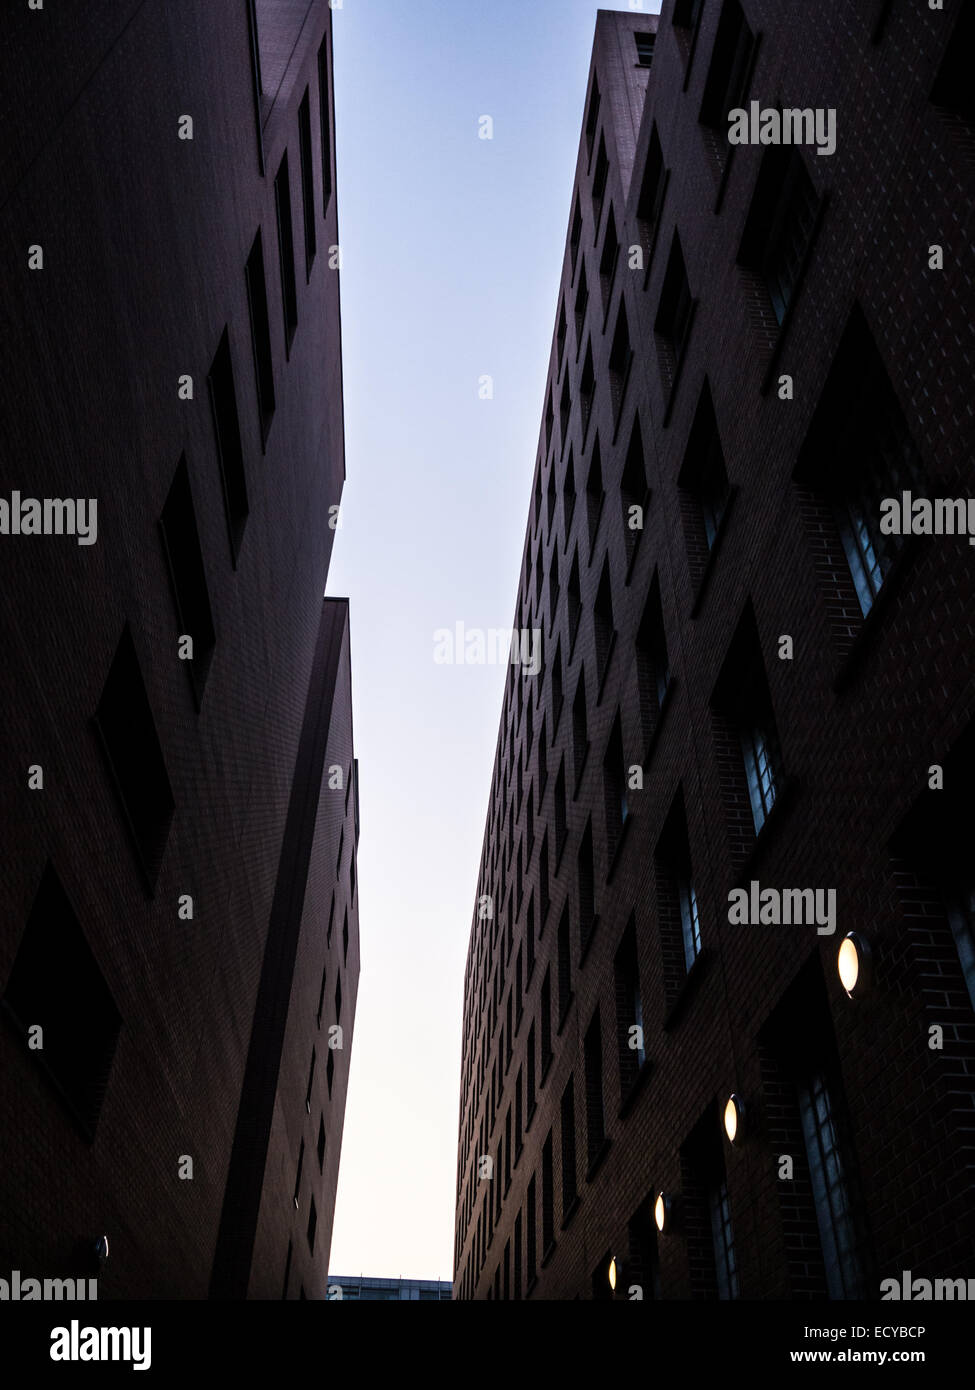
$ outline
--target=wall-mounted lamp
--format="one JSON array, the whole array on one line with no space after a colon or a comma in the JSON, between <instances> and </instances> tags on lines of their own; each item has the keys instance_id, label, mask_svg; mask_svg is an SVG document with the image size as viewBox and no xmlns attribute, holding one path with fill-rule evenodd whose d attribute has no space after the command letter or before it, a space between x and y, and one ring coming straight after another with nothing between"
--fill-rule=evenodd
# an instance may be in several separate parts
<instances>
[{"instance_id":1,"label":"wall-mounted lamp","mask_svg":"<svg viewBox=\"0 0 975 1390\"><path fill-rule=\"evenodd\" d=\"M868 941L861 933L851 932L845 936L840 945L837 960L837 969L842 986L850 998L860 998L869 990L872 977L872 952Z\"/></svg>"}]
</instances>

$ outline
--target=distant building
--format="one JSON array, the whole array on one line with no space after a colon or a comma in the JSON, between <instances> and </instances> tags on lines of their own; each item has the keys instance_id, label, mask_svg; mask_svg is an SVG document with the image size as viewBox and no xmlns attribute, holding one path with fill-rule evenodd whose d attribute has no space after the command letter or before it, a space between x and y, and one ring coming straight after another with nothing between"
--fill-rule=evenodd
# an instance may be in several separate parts
<instances>
[{"instance_id":1,"label":"distant building","mask_svg":"<svg viewBox=\"0 0 975 1390\"><path fill-rule=\"evenodd\" d=\"M975 1015L973 556L966 534L895 535L882 524L885 498L965 499L973 491L971 377L975 322L970 261L975 113L969 69L975 6L841 0L665 0L661 17L600 11L578 156L514 627L543 634L543 673L511 668L504 698L465 979L454 1286L458 1299L879 1298L881 1279L969 1277L973 1242ZM806 144L733 144L729 113L770 110L769 130L809 136Z\"/></svg>"},{"instance_id":2,"label":"distant building","mask_svg":"<svg viewBox=\"0 0 975 1390\"><path fill-rule=\"evenodd\" d=\"M0 643L2 866L0 870L0 1268L37 1276L97 1275L99 1298L324 1298L359 969L356 869L359 813L352 726L348 603L323 599L344 472L331 27L328 0L203 5L190 0L130 2L10 7L0 68L7 105L0 169L0 500ZM15 534L14 495L44 501L57 534ZM64 530L86 503L83 543ZM91 1267L100 1237L107 1236L108 1261Z\"/></svg>"},{"instance_id":3,"label":"distant building","mask_svg":"<svg viewBox=\"0 0 975 1390\"><path fill-rule=\"evenodd\" d=\"M438 1281L399 1279L378 1279L361 1277L329 1276L329 1298L338 1301L452 1301L452 1284L448 1281Z\"/></svg>"}]
</instances>

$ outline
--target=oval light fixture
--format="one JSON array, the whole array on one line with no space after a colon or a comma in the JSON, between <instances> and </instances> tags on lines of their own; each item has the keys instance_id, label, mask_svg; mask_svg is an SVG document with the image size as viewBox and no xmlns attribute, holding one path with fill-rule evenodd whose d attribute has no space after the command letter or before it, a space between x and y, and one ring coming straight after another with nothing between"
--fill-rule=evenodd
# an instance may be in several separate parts
<instances>
[{"instance_id":1,"label":"oval light fixture","mask_svg":"<svg viewBox=\"0 0 975 1390\"><path fill-rule=\"evenodd\" d=\"M615 1256L610 1259L608 1270L608 1277L610 1288L614 1292L617 1284L617 1262Z\"/></svg>"},{"instance_id":2,"label":"oval light fixture","mask_svg":"<svg viewBox=\"0 0 975 1390\"><path fill-rule=\"evenodd\" d=\"M655 1198L654 1207L654 1221L658 1232L663 1233L668 1230L672 1211L672 1200L661 1190Z\"/></svg>"},{"instance_id":3,"label":"oval light fixture","mask_svg":"<svg viewBox=\"0 0 975 1390\"><path fill-rule=\"evenodd\" d=\"M745 1135L745 1104L739 1095L732 1093L727 1100L723 1117L724 1130L729 1141L732 1145L742 1142Z\"/></svg>"},{"instance_id":4,"label":"oval light fixture","mask_svg":"<svg viewBox=\"0 0 975 1390\"><path fill-rule=\"evenodd\" d=\"M841 942L837 957L837 969L841 983L849 998L859 998L866 992L870 984L872 960L869 943L863 935L854 931L848 933Z\"/></svg>"}]
</instances>

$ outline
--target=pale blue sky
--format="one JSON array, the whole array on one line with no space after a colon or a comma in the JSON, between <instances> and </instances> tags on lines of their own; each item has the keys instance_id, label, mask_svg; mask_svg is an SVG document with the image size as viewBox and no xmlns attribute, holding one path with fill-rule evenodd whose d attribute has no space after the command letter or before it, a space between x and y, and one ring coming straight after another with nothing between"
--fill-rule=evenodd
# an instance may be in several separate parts
<instances>
[{"instance_id":1,"label":"pale blue sky","mask_svg":"<svg viewBox=\"0 0 975 1390\"><path fill-rule=\"evenodd\" d=\"M362 961L330 1273L450 1279L452 1268L463 978L506 668L435 665L433 633L456 623L487 629L512 626L596 13L594 0L345 0L333 13L347 479L327 591L351 599L355 743L360 766L359 892ZM478 378L494 377L494 400L478 399ZM478 119L492 116L494 140L478 139ZM660 0L643 0L643 10L657 13Z\"/></svg>"}]
</instances>

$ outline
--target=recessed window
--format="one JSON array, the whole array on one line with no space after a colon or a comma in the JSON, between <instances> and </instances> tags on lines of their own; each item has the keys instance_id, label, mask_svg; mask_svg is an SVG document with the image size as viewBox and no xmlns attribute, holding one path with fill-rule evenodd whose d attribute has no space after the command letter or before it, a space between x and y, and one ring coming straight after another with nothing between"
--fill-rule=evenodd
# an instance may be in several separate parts
<instances>
[{"instance_id":1,"label":"recessed window","mask_svg":"<svg viewBox=\"0 0 975 1390\"><path fill-rule=\"evenodd\" d=\"M709 384L705 381L691 430L678 482L682 495L682 513L692 579L699 585L707 568L708 558L718 539L731 499L731 492Z\"/></svg>"},{"instance_id":2,"label":"recessed window","mask_svg":"<svg viewBox=\"0 0 975 1390\"><path fill-rule=\"evenodd\" d=\"M556 780L554 798L555 849L557 864L560 859L567 837L566 794L565 763L563 757Z\"/></svg>"},{"instance_id":3,"label":"recessed window","mask_svg":"<svg viewBox=\"0 0 975 1390\"><path fill-rule=\"evenodd\" d=\"M282 293L286 348L289 352L297 326L297 299L290 184L287 151L281 161L274 185L279 254L279 263Z\"/></svg>"},{"instance_id":4,"label":"recessed window","mask_svg":"<svg viewBox=\"0 0 975 1390\"><path fill-rule=\"evenodd\" d=\"M320 1173L323 1171L326 1149L326 1133L324 1121L324 1117L322 1114L320 1121L317 1144L317 1152Z\"/></svg>"},{"instance_id":5,"label":"recessed window","mask_svg":"<svg viewBox=\"0 0 975 1390\"><path fill-rule=\"evenodd\" d=\"M584 1048L586 1097L587 1149L588 1165L592 1165L598 1156L605 1139L605 1119L602 1070L603 1066L600 1018L598 1008L585 1035Z\"/></svg>"},{"instance_id":6,"label":"recessed window","mask_svg":"<svg viewBox=\"0 0 975 1390\"><path fill-rule=\"evenodd\" d=\"M564 546L568 544L576 498L573 451L570 444L562 492L563 500L564 532Z\"/></svg>"},{"instance_id":7,"label":"recessed window","mask_svg":"<svg viewBox=\"0 0 975 1390\"><path fill-rule=\"evenodd\" d=\"M567 321L564 295L560 300L559 314L557 328L557 371L561 371L564 356L564 352L567 333Z\"/></svg>"},{"instance_id":8,"label":"recessed window","mask_svg":"<svg viewBox=\"0 0 975 1390\"><path fill-rule=\"evenodd\" d=\"M154 887L162 861L175 809L174 798L130 630L126 624L94 717L94 723L132 841L150 888Z\"/></svg>"},{"instance_id":9,"label":"recessed window","mask_svg":"<svg viewBox=\"0 0 975 1390\"><path fill-rule=\"evenodd\" d=\"M305 1103L307 1112L310 1113L314 1079L316 1067L316 1051L313 1046L306 1095Z\"/></svg>"},{"instance_id":10,"label":"recessed window","mask_svg":"<svg viewBox=\"0 0 975 1390\"><path fill-rule=\"evenodd\" d=\"M605 138L601 135L593 178L592 197L594 228L598 232L604 203L609 171L609 162L606 151Z\"/></svg>"},{"instance_id":11,"label":"recessed window","mask_svg":"<svg viewBox=\"0 0 975 1390\"><path fill-rule=\"evenodd\" d=\"M618 712L610 734L603 765L603 772L608 854L611 862L619 843L630 810L628 798L627 775L623 744L621 716Z\"/></svg>"},{"instance_id":12,"label":"recessed window","mask_svg":"<svg viewBox=\"0 0 975 1390\"><path fill-rule=\"evenodd\" d=\"M323 41L318 54L320 117L322 151L323 183L323 213L327 216L332 190L331 147L330 127L331 117L331 99L328 69L327 44Z\"/></svg>"},{"instance_id":13,"label":"recessed window","mask_svg":"<svg viewBox=\"0 0 975 1390\"><path fill-rule=\"evenodd\" d=\"M625 303L621 300L609 361L609 372L610 392L614 421L618 421L623 402L625 391L634 354L632 348Z\"/></svg>"},{"instance_id":14,"label":"recessed window","mask_svg":"<svg viewBox=\"0 0 975 1390\"><path fill-rule=\"evenodd\" d=\"M583 341L585 329L585 322L589 296L585 263L583 263L575 300L575 320L577 352ZM563 400L566 395L563 390Z\"/></svg>"},{"instance_id":15,"label":"recessed window","mask_svg":"<svg viewBox=\"0 0 975 1390\"><path fill-rule=\"evenodd\" d=\"M591 159L599 116L601 101L600 91L597 79L594 76L585 126L585 134L587 154L587 158Z\"/></svg>"},{"instance_id":16,"label":"recessed window","mask_svg":"<svg viewBox=\"0 0 975 1390\"><path fill-rule=\"evenodd\" d=\"M795 297L815 231L819 206L819 199L802 157L796 150L780 146L769 148L764 155L738 258L741 265L756 272L764 286L776 324L783 323Z\"/></svg>"},{"instance_id":17,"label":"recessed window","mask_svg":"<svg viewBox=\"0 0 975 1390\"><path fill-rule=\"evenodd\" d=\"M568 631L570 658L578 631L582 613L582 602L578 558L577 551L573 557L568 583L567 606Z\"/></svg>"},{"instance_id":18,"label":"recessed window","mask_svg":"<svg viewBox=\"0 0 975 1390\"><path fill-rule=\"evenodd\" d=\"M736 744L742 773L741 781L726 778L726 790L733 803L735 823L740 829L739 786L747 798L755 834L761 831L784 786L783 760L753 612L749 604L729 650L711 702L717 718L716 732L723 756L731 760Z\"/></svg>"},{"instance_id":19,"label":"recessed window","mask_svg":"<svg viewBox=\"0 0 975 1390\"><path fill-rule=\"evenodd\" d=\"M248 302L262 444L265 445L275 410L275 396L262 238L262 231L258 230L246 263L245 278Z\"/></svg>"},{"instance_id":20,"label":"recessed window","mask_svg":"<svg viewBox=\"0 0 975 1390\"><path fill-rule=\"evenodd\" d=\"M559 1012L560 1028L565 1019L572 999L571 964L571 943L569 910L567 905L563 911L559 926L557 948Z\"/></svg>"},{"instance_id":21,"label":"recessed window","mask_svg":"<svg viewBox=\"0 0 975 1390\"><path fill-rule=\"evenodd\" d=\"M620 1076L620 1099L625 1099L646 1059L642 1002L636 944L635 918L631 916L614 961L614 975L618 1053Z\"/></svg>"},{"instance_id":22,"label":"recessed window","mask_svg":"<svg viewBox=\"0 0 975 1390\"><path fill-rule=\"evenodd\" d=\"M526 1113L527 1119L530 1123L536 1105L536 1051L535 1028L534 1022L529 1029L526 1053Z\"/></svg>"},{"instance_id":23,"label":"recessed window","mask_svg":"<svg viewBox=\"0 0 975 1390\"><path fill-rule=\"evenodd\" d=\"M653 248L666 190L667 174L663 159L662 148L655 123L652 129L637 208L637 219L644 251L648 261Z\"/></svg>"},{"instance_id":24,"label":"recessed window","mask_svg":"<svg viewBox=\"0 0 975 1390\"><path fill-rule=\"evenodd\" d=\"M859 1242L855 1210L857 1202L848 1174L848 1162L836 1105L829 1081L824 1071L816 1071L800 1080L798 1091L799 1112L824 1260L827 1285L831 1299L855 1299L864 1297L864 1276L858 1249Z\"/></svg>"},{"instance_id":25,"label":"recessed window","mask_svg":"<svg viewBox=\"0 0 975 1390\"><path fill-rule=\"evenodd\" d=\"M296 1176L293 1195L293 1201L296 1209L300 1206L300 1194L305 1148L304 1139L300 1141L299 1153L296 1170Z\"/></svg>"},{"instance_id":26,"label":"recessed window","mask_svg":"<svg viewBox=\"0 0 975 1390\"><path fill-rule=\"evenodd\" d=\"M575 275L583 225L579 195L577 191L570 232L570 252L572 275Z\"/></svg>"},{"instance_id":27,"label":"recessed window","mask_svg":"<svg viewBox=\"0 0 975 1390\"><path fill-rule=\"evenodd\" d=\"M595 901L595 869L591 817L583 834L577 858L577 874L581 947L584 953L587 947L596 924Z\"/></svg>"},{"instance_id":28,"label":"recessed window","mask_svg":"<svg viewBox=\"0 0 975 1390\"><path fill-rule=\"evenodd\" d=\"M314 1249L317 1230L317 1210L313 1195L310 1199L310 1206L308 1223L307 1228L307 1238L309 1250L313 1253Z\"/></svg>"},{"instance_id":29,"label":"recessed window","mask_svg":"<svg viewBox=\"0 0 975 1390\"><path fill-rule=\"evenodd\" d=\"M665 397L668 401L676 386L677 376L689 335L693 314L693 304L679 237L675 232L662 289L655 325L655 338L658 360Z\"/></svg>"},{"instance_id":30,"label":"recessed window","mask_svg":"<svg viewBox=\"0 0 975 1390\"><path fill-rule=\"evenodd\" d=\"M588 534L591 556L594 545L605 498L601 461L601 451L597 434L593 446L586 486L586 509Z\"/></svg>"},{"instance_id":31,"label":"recessed window","mask_svg":"<svg viewBox=\"0 0 975 1390\"><path fill-rule=\"evenodd\" d=\"M620 247L614 211L611 206L608 216L602 256L600 262L600 287L604 314L608 309L619 261Z\"/></svg>"},{"instance_id":32,"label":"recessed window","mask_svg":"<svg viewBox=\"0 0 975 1390\"><path fill-rule=\"evenodd\" d=\"M731 146L728 140L728 112L744 105L749 81L754 49L754 39L738 0L724 0L702 101L700 120L710 138L708 142L718 168L723 169L727 163Z\"/></svg>"},{"instance_id":33,"label":"recessed window","mask_svg":"<svg viewBox=\"0 0 975 1390\"><path fill-rule=\"evenodd\" d=\"M701 917L694 877L683 796L680 791L673 804L655 850L655 860L657 887L657 911L665 969L668 996L674 997L702 950Z\"/></svg>"},{"instance_id":34,"label":"recessed window","mask_svg":"<svg viewBox=\"0 0 975 1390\"><path fill-rule=\"evenodd\" d=\"M581 666L572 713L574 787L575 795L578 795L584 766L589 747L589 738L585 678L585 667Z\"/></svg>"},{"instance_id":35,"label":"recessed window","mask_svg":"<svg viewBox=\"0 0 975 1390\"><path fill-rule=\"evenodd\" d=\"M192 639L192 658L182 660L190 676L198 707L201 700L216 641L204 563L197 525L188 468L185 455L180 460L159 522L173 589L181 647L186 636Z\"/></svg>"},{"instance_id":36,"label":"recessed window","mask_svg":"<svg viewBox=\"0 0 975 1390\"><path fill-rule=\"evenodd\" d=\"M108 1084L121 1026L121 1016L55 870L48 864L42 878L10 974L2 1001L25 1045L32 1038L30 1057L42 1067L89 1138L93 1138ZM32 1045L40 1038L42 1047Z\"/></svg>"},{"instance_id":37,"label":"recessed window","mask_svg":"<svg viewBox=\"0 0 975 1390\"><path fill-rule=\"evenodd\" d=\"M298 116L299 122L299 138L304 226L306 272L306 279L310 279L311 269L316 252L316 214L314 194L314 182L309 89L306 88L304 95L299 106Z\"/></svg>"},{"instance_id":38,"label":"recessed window","mask_svg":"<svg viewBox=\"0 0 975 1390\"><path fill-rule=\"evenodd\" d=\"M576 1149L573 1078L571 1074L562 1096L560 1109L561 1129L562 1207L563 1224L567 1221L577 1195Z\"/></svg>"},{"instance_id":39,"label":"recessed window","mask_svg":"<svg viewBox=\"0 0 975 1390\"><path fill-rule=\"evenodd\" d=\"M640 66L650 67L653 60L656 37L655 32L635 32L634 36L637 53L637 61Z\"/></svg>"},{"instance_id":40,"label":"recessed window","mask_svg":"<svg viewBox=\"0 0 975 1390\"><path fill-rule=\"evenodd\" d=\"M215 432L223 493L233 558L236 563L249 510L245 471L228 331L225 327L208 376L208 389Z\"/></svg>"},{"instance_id":41,"label":"recessed window","mask_svg":"<svg viewBox=\"0 0 975 1390\"><path fill-rule=\"evenodd\" d=\"M597 688L601 690L612 651L615 634L609 559L607 554L604 561L593 610L596 663Z\"/></svg>"},{"instance_id":42,"label":"recessed window","mask_svg":"<svg viewBox=\"0 0 975 1390\"><path fill-rule=\"evenodd\" d=\"M620 490L624 543L626 549L628 564L632 562L645 522L645 510L648 492L644 448L638 415L634 421L621 479Z\"/></svg>"},{"instance_id":43,"label":"recessed window","mask_svg":"<svg viewBox=\"0 0 975 1390\"><path fill-rule=\"evenodd\" d=\"M542 985L540 997L540 1031L541 1065L543 1079L552 1057L551 1020L551 986L550 971L546 970Z\"/></svg>"}]
</instances>

